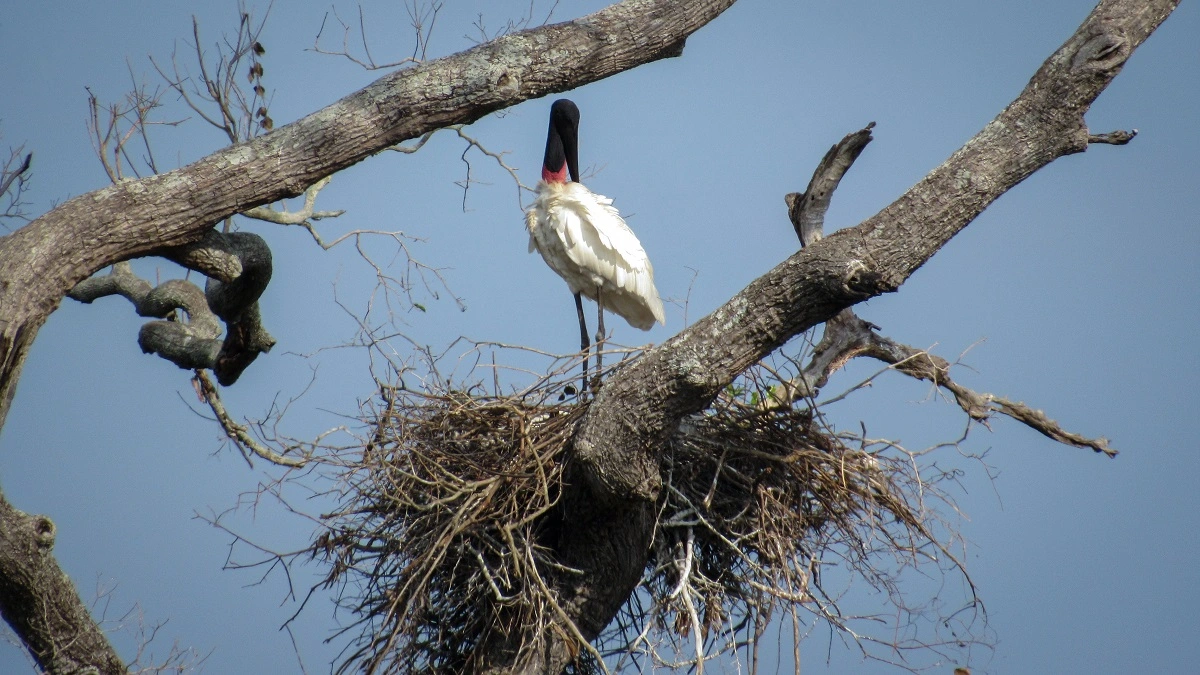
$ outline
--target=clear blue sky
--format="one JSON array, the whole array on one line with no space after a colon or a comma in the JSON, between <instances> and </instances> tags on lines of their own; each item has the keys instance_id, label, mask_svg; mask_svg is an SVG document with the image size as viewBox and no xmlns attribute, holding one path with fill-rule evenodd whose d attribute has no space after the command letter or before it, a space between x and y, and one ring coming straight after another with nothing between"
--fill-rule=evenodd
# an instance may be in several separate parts
<instances>
[{"instance_id":1,"label":"clear blue sky","mask_svg":"<svg viewBox=\"0 0 1200 675\"><path fill-rule=\"evenodd\" d=\"M893 295L871 301L858 311L895 339L954 358L974 345L957 374L966 385L1026 401L1083 435L1106 435L1122 453L1115 461L1060 446L1008 420L973 430L963 449L986 455L994 480L976 463L958 495L970 571L987 606L996 652L973 651L967 663L977 672L1178 672L1200 661L1195 632L1200 593L1192 568L1200 550L1196 476L1200 471L1191 392L1200 364L1193 342L1200 329L1200 133L1200 8L1187 2L1134 56L1087 118L1094 132L1139 128L1136 141L1059 160L1003 197ZM659 290L669 302L667 325L643 335L614 320L618 341L663 341L694 320L796 249L782 194L801 189L826 148L843 135L876 120L876 137L840 187L826 227L853 225L890 202L990 120L1085 17L1091 1L779 3L743 1L690 39L685 54L569 93L582 110L581 163L599 169L590 186L615 198L655 263ZM296 672L291 641L277 628L294 610L279 577L221 571L230 538L193 516L223 511L264 477L220 445L217 427L193 414L188 374L137 349L138 321L124 300L108 299L89 307L66 301L37 338L0 443L0 486L18 509L48 515L58 524L57 557L86 598L113 588L107 617L115 621L137 602L150 622L169 620L154 648L164 653L173 641L208 654L207 673ZM336 176L319 205L348 213L321 226L330 237L349 229L399 229L426 240L412 249L423 262L440 268L467 310L443 297L404 317L407 334L420 344L445 345L458 335L566 352L577 343L570 293L536 256L527 255L522 218L510 178L477 154L464 213L462 142L445 134L414 155L385 153ZM133 77L157 83L146 55L165 61L197 11L209 45L236 22L235 4L137 1L9 4L0 20L0 148L24 144L35 153L31 213L107 184L86 136L86 86L108 101L122 97ZM373 278L350 250L322 253L300 232L249 223L274 247L276 275L262 302L266 323L280 343L225 394L231 409L253 417L302 390L316 367L317 383L284 430L299 437L338 425L372 390L362 359L350 352L317 350L352 338L355 326L334 302L364 308ZM263 39L272 117L281 125L322 107L374 79L348 62L309 51L328 3L277 2ZM919 448L961 434L963 414L921 385L894 375L833 411L837 421ZM538 100L475 123L470 131L535 182L549 100ZM528 2L448 2L436 22L429 57L469 47L479 13L490 30L525 12ZM196 119L154 132L158 160L172 169L220 148L223 139ZM401 3L364 1L374 55L382 61L410 54L413 41ZM312 527L272 507L233 520L249 535L282 548L301 547ZM336 624L325 600L309 607L295 629L308 670L323 672L337 650L320 642ZM892 672L859 666L857 655L819 629L802 650L804 672ZM31 670L19 648L0 644L0 673ZM606 3L564 1L554 19L574 18ZM854 365L828 388L847 387L877 368ZM176 274L168 262L139 263L144 276ZM137 637L126 631L115 638L129 658ZM169 97L163 120L187 116Z\"/></svg>"}]
</instances>

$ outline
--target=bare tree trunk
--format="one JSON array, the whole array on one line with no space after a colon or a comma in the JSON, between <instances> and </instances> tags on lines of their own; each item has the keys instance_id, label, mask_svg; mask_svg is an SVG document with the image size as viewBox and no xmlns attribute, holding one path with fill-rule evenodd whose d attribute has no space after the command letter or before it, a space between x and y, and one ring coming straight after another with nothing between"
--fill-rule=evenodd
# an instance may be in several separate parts
<instances>
[{"instance_id":1,"label":"bare tree trunk","mask_svg":"<svg viewBox=\"0 0 1200 675\"><path fill-rule=\"evenodd\" d=\"M50 673L79 673L92 666L100 675L113 675L126 672L125 666L81 601L74 586L58 565L51 553L55 538L55 525L45 516L31 516L16 509L0 495L0 613L24 642L27 648L44 670Z\"/></svg>"}]
</instances>

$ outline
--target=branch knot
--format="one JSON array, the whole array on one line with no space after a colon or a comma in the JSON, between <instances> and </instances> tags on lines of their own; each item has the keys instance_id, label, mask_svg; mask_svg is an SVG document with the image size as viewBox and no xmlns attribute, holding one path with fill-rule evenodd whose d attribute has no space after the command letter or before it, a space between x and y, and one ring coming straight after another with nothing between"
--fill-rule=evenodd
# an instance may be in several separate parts
<instances>
[{"instance_id":1,"label":"branch knot","mask_svg":"<svg viewBox=\"0 0 1200 675\"><path fill-rule=\"evenodd\" d=\"M1092 35L1085 41L1072 59L1072 69L1093 72L1110 72L1119 69L1132 53L1132 46L1123 29L1103 19L1092 31Z\"/></svg>"},{"instance_id":2,"label":"branch knot","mask_svg":"<svg viewBox=\"0 0 1200 675\"><path fill-rule=\"evenodd\" d=\"M33 524L33 528L35 536L35 541L38 547L46 549L52 548L56 537L56 527L52 520L45 516L35 516Z\"/></svg>"},{"instance_id":3,"label":"branch knot","mask_svg":"<svg viewBox=\"0 0 1200 675\"><path fill-rule=\"evenodd\" d=\"M853 259L846 265L846 269L842 279L842 289L858 298L866 298L873 297L881 292L890 290L882 274L864 261L857 259Z\"/></svg>"}]
</instances>

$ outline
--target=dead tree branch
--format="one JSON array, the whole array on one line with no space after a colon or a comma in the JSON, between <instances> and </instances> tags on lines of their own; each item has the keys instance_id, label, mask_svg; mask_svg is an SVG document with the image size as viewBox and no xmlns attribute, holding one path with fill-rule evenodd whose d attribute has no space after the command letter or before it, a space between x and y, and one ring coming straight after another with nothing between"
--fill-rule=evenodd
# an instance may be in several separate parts
<instances>
[{"instance_id":1,"label":"dead tree branch","mask_svg":"<svg viewBox=\"0 0 1200 675\"><path fill-rule=\"evenodd\" d=\"M118 294L130 300L139 315L164 319L144 324L139 333L139 344L144 352L157 354L184 369L212 369L223 386L231 386L259 354L268 352L276 341L262 326L257 302L270 280L272 269L270 250L260 236L243 232L221 233L211 230L202 241L162 252L162 256L209 276L204 292L187 280L169 280L155 287L134 275L128 263L117 263L110 274L83 280L67 296L88 304L101 297ZM226 338L219 340L221 330L218 319L226 325ZM187 322L181 321L175 310L186 312Z\"/></svg>"},{"instance_id":2,"label":"dead tree branch","mask_svg":"<svg viewBox=\"0 0 1200 675\"><path fill-rule=\"evenodd\" d=\"M329 51L321 47L320 43L329 19L329 12L323 19L313 44L309 50L319 54L342 57L368 71L396 68L401 66L418 64L424 61L430 37L438 15L442 6L442 2L431 2L428 7L413 0L405 5L415 36L415 43L412 56L386 63L377 63L371 53L370 42L367 36L365 14L361 4L358 9L358 40L364 57L355 56L352 51L350 38L351 28L337 13L336 8L332 10L333 18L342 27L342 45L340 51Z\"/></svg>"},{"instance_id":3,"label":"dead tree branch","mask_svg":"<svg viewBox=\"0 0 1200 675\"><path fill-rule=\"evenodd\" d=\"M13 219L26 220L24 209L23 196L28 186L32 175L31 170L32 152L24 152L24 145L11 150L8 158L0 168L0 200L4 201L3 208L0 212L0 224L6 219ZM4 229L10 229L7 224L3 224Z\"/></svg>"},{"instance_id":4,"label":"dead tree branch","mask_svg":"<svg viewBox=\"0 0 1200 675\"><path fill-rule=\"evenodd\" d=\"M858 317L852 309L846 308L826 322L822 339L814 348L810 362L798 376L783 384L785 390L778 398L779 402L788 403L797 398L814 398L820 388L825 386L830 375L855 357L868 356L892 365L896 371L931 383L952 393L956 402L972 420L985 423L994 412L1004 414L1059 442L1081 448L1090 448L1114 458L1117 453L1104 438L1090 439L1066 431L1042 412L991 394L981 394L955 383L949 375L950 364L944 359L928 352L895 341L877 333L878 327ZM803 246L819 241L823 236L824 217L836 189L842 177L871 139L872 123L862 130L848 135L830 149L816 169L805 193L790 193L785 196L790 220ZM1130 141L1133 134L1123 133L1121 144Z\"/></svg>"},{"instance_id":5,"label":"dead tree branch","mask_svg":"<svg viewBox=\"0 0 1200 675\"><path fill-rule=\"evenodd\" d=\"M1089 135L1088 142L1094 144L1124 145L1130 142L1138 133L1137 128L1130 131L1119 130L1107 133Z\"/></svg>"},{"instance_id":6,"label":"dead tree branch","mask_svg":"<svg viewBox=\"0 0 1200 675\"><path fill-rule=\"evenodd\" d=\"M5 196L14 183L19 180L24 180L26 172L30 169L32 157L32 152L26 154L20 165L10 171L6 169L2 174L2 180L0 180L0 196Z\"/></svg>"},{"instance_id":7,"label":"dead tree branch","mask_svg":"<svg viewBox=\"0 0 1200 675\"><path fill-rule=\"evenodd\" d=\"M955 401L972 420L986 423L994 413L1003 414L1058 442L1080 448L1088 448L1113 458L1118 454L1103 437L1092 439L1066 431L1042 412L993 394L976 392L955 382L949 375L951 364L943 358L923 350L899 343L876 332L877 327L848 312L842 312L827 323L825 336L815 349L811 365L800 379L802 383L812 381L817 388L823 386L829 374L853 357L866 356L891 364L894 370L917 379L927 381L951 393ZM803 383L794 390L802 391Z\"/></svg>"},{"instance_id":8,"label":"dead tree branch","mask_svg":"<svg viewBox=\"0 0 1200 675\"><path fill-rule=\"evenodd\" d=\"M262 58L267 51L259 39L270 12L270 4L261 20L256 22L244 4L239 1L239 22L236 37L217 44L215 61L206 61L198 20L193 17L191 46L200 77L194 78L187 69L180 66L177 52L172 54L171 74L151 58L152 65L167 83L201 119L222 132L231 144L247 140L274 129L274 122L269 114L270 97L263 83L265 71ZM245 75L251 87L249 93L242 89L240 67L249 61Z\"/></svg>"},{"instance_id":9,"label":"dead tree branch","mask_svg":"<svg viewBox=\"0 0 1200 675\"><path fill-rule=\"evenodd\" d=\"M278 453L256 440L245 425L237 423L224 406L216 387L203 370L197 370L194 380L197 391L210 408L230 440L238 447L249 462L249 457L244 453L248 451L274 464L290 467L302 467L307 463L307 458L288 457Z\"/></svg>"},{"instance_id":10,"label":"dead tree branch","mask_svg":"<svg viewBox=\"0 0 1200 675\"><path fill-rule=\"evenodd\" d=\"M804 193L788 193L785 197L790 219L802 246L807 246L823 238L823 227L825 215L831 202L833 193L850 167L873 138L871 132L876 123L872 122L861 130L848 135L829 149L817 167Z\"/></svg>"},{"instance_id":11,"label":"dead tree branch","mask_svg":"<svg viewBox=\"0 0 1200 675\"><path fill-rule=\"evenodd\" d=\"M323 188L327 186L332 179L331 175L312 185L304 193L304 206L298 211L291 211L277 210L262 206L247 210L241 214L246 217L277 224L290 225L302 224L307 226L309 220L317 221L327 218L335 218L344 214L344 210L324 211L315 210L315 202L318 195Z\"/></svg>"}]
</instances>

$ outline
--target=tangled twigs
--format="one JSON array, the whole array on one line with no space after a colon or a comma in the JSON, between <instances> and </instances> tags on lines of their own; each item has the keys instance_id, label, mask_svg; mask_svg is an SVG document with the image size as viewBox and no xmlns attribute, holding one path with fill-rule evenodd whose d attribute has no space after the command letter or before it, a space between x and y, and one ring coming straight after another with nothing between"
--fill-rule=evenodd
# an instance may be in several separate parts
<instances>
[{"instance_id":1,"label":"tangled twigs","mask_svg":"<svg viewBox=\"0 0 1200 675\"><path fill-rule=\"evenodd\" d=\"M715 657L751 648L779 607L801 606L812 617L849 630L855 618L842 613L821 578L821 567L834 559L892 597L893 611L913 622L924 608L909 608L895 591L894 573L919 565L932 550L941 570L963 572L934 531L943 531L930 504L941 501L940 476L922 477L915 455L893 445L830 432L807 410L748 406L742 396L722 395L709 410L686 423L663 449L664 492L642 589L630 602L652 603L634 619L620 622L592 646L564 616L571 598L560 596L555 579L581 573L564 564L557 547L563 532L576 526L570 506L580 488L567 479L572 439L590 404L552 404L571 379L570 369L511 396L482 394L482 386L451 385L441 376L421 378L427 388L417 392L402 383L379 385L378 403L364 413L361 443L323 460L336 470L338 508L322 517L325 528L306 553L329 566L322 586L339 588L339 603L356 617L345 629L353 640L339 672L487 672L497 654L485 647L504 643L519 652L536 646L507 640L534 626L569 631L574 673L605 671L604 656L620 654L666 666L702 668ZM897 560L891 573L876 563L889 555Z\"/></svg>"},{"instance_id":2,"label":"tangled twigs","mask_svg":"<svg viewBox=\"0 0 1200 675\"><path fill-rule=\"evenodd\" d=\"M475 398L459 390L418 393L399 387L381 387L382 409L368 421L371 432L345 479L342 508L326 516L328 530L317 539L310 552L331 565L324 584L363 590L341 602L359 617L353 625L362 631L341 670L361 669L370 672L407 672L424 668L439 672L467 672L481 666L485 655L466 647L485 643L495 635L535 623L547 623L563 611L542 577L556 566L539 538L551 510L559 500L565 445L584 408L539 405L517 397Z\"/></svg>"},{"instance_id":3,"label":"tangled twigs","mask_svg":"<svg viewBox=\"0 0 1200 675\"><path fill-rule=\"evenodd\" d=\"M674 438L666 469L668 484L645 586L654 604L645 628L616 649L617 636L609 636L615 652L649 655L666 667L703 669L703 663L722 653L752 648L765 624L779 607L798 607L834 626L845 627L852 618L842 614L821 579L820 566L838 558L870 584L891 596L899 569L919 564L908 552L941 551L944 568L966 573L933 533L937 526L931 503L945 499L936 482L919 475L914 455L890 444L852 443L850 436L833 436L807 409L748 407L740 397L723 396L700 418ZM915 621L919 609L908 607L898 595L891 598L898 614ZM890 574L879 562L894 555L899 568ZM663 658L692 653L681 661ZM654 633L670 643L658 646Z\"/></svg>"}]
</instances>

